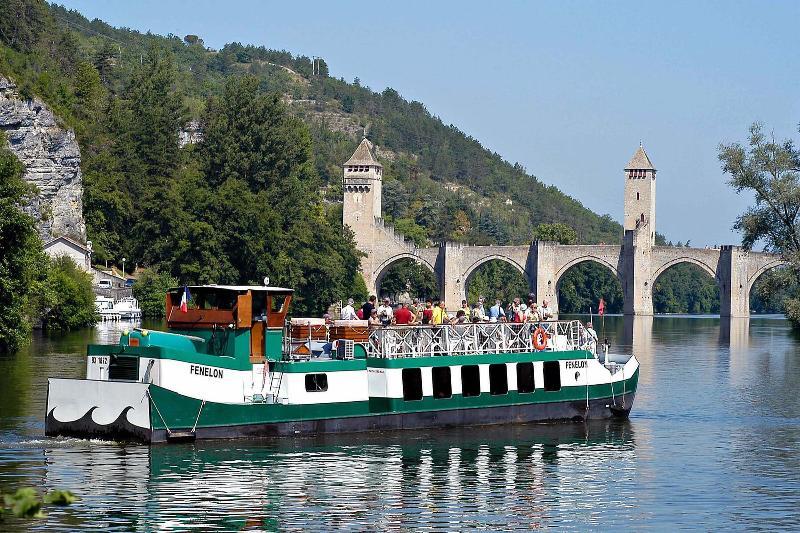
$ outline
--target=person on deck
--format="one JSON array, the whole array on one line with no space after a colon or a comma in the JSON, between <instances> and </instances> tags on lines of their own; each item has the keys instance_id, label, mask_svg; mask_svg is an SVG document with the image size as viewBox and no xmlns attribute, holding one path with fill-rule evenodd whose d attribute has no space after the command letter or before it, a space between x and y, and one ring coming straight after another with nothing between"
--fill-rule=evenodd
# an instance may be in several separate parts
<instances>
[{"instance_id":1,"label":"person on deck","mask_svg":"<svg viewBox=\"0 0 800 533\"><path fill-rule=\"evenodd\" d=\"M433 310L433 304L432 300L428 299L425 304L425 308L422 312L420 319L421 323L424 325L430 324L432 322Z\"/></svg>"},{"instance_id":2,"label":"person on deck","mask_svg":"<svg viewBox=\"0 0 800 533\"><path fill-rule=\"evenodd\" d=\"M478 301L478 302L473 309L472 315L473 321L477 317L479 322L484 320L486 317L486 311L484 307L484 303L485 299L481 296Z\"/></svg>"},{"instance_id":3,"label":"person on deck","mask_svg":"<svg viewBox=\"0 0 800 533\"><path fill-rule=\"evenodd\" d=\"M471 316L471 310L466 299L464 299L463 301L462 299L461 309L459 310L464 311L466 318L468 322Z\"/></svg>"},{"instance_id":4,"label":"person on deck","mask_svg":"<svg viewBox=\"0 0 800 533\"><path fill-rule=\"evenodd\" d=\"M368 324L370 328L374 328L379 327L382 325L380 320L378 316L378 313L377 309L372 309L370 316L368 320Z\"/></svg>"},{"instance_id":5,"label":"person on deck","mask_svg":"<svg viewBox=\"0 0 800 533\"><path fill-rule=\"evenodd\" d=\"M357 318L356 312L353 306L354 302L353 298L348 298L347 305L342 308L340 316L342 320L356 320Z\"/></svg>"},{"instance_id":6,"label":"person on deck","mask_svg":"<svg viewBox=\"0 0 800 533\"><path fill-rule=\"evenodd\" d=\"M408 304L404 302L401 306L395 313L395 323L398 325L412 325L417 321L415 316L408 307Z\"/></svg>"},{"instance_id":7,"label":"person on deck","mask_svg":"<svg viewBox=\"0 0 800 533\"><path fill-rule=\"evenodd\" d=\"M539 310L541 320L545 321L553 318L553 313L548 304L548 300L543 300L542 305Z\"/></svg>"},{"instance_id":8,"label":"person on deck","mask_svg":"<svg viewBox=\"0 0 800 533\"><path fill-rule=\"evenodd\" d=\"M448 319L446 311L446 306L444 301L440 301L434 308L432 318L432 324L436 325L440 325L444 323Z\"/></svg>"},{"instance_id":9,"label":"person on deck","mask_svg":"<svg viewBox=\"0 0 800 533\"><path fill-rule=\"evenodd\" d=\"M501 318L505 318L505 310L503 309L501 300L497 299L494 306L489 309L489 318L490 322L496 322L501 321Z\"/></svg>"},{"instance_id":10,"label":"person on deck","mask_svg":"<svg viewBox=\"0 0 800 533\"><path fill-rule=\"evenodd\" d=\"M391 324L393 317L393 310L389 298L385 297L382 305L378 307L377 312L383 326Z\"/></svg>"},{"instance_id":11,"label":"person on deck","mask_svg":"<svg viewBox=\"0 0 800 533\"><path fill-rule=\"evenodd\" d=\"M362 319L368 320L371 316L372 312L375 308L376 299L377 299L375 295L371 295L368 300L368 301L363 304L361 309L362 311Z\"/></svg>"},{"instance_id":12,"label":"person on deck","mask_svg":"<svg viewBox=\"0 0 800 533\"><path fill-rule=\"evenodd\" d=\"M450 319L449 323L452 325L465 324L469 322L468 317L463 309L459 309L456 314L455 318Z\"/></svg>"},{"instance_id":13,"label":"person on deck","mask_svg":"<svg viewBox=\"0 0 800 533\"><path fill-rule=\"evenodd\" d=\"M593 328L592 322L587 322L586 325L587 345L589 350L594 353L596 352L596 347L598 339L598 336L596 332Z\"/></svg>"}]
</instances>

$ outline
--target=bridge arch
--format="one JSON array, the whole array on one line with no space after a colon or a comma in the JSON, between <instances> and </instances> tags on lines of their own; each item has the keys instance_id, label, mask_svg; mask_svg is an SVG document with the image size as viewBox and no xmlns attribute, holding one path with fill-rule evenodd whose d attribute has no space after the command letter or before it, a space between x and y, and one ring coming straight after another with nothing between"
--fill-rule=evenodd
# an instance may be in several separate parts
<instances>
[{"instance_id":1,"label":"bridge arch","mask_svg":"<svg viewBox=\"0 0 800 533\"><path fill-rule=\"evenodd\" d=\"M514 260L506 256L498 254L489 254L475 261L462 273L460 278L466 283L466 280L471 276L474 271L489 261L497 260L502 261L512 266L526 278L530 282L530 277L526 269Z\"/></svg>"},{"instance_id":2,"label":"bridge arch","mask_svg":"<svg viewBox=\"0 0 800 533\"><path fill-rule=\"evenodd\" d=\"M582 313L587 312L583 305L576 305L579 299L583 303L595 309L601 297L605 299L606 306L613 308L618 305L620 312L623 308L624 290L624 279L618 265L599 255L589 254L571 258L558 267L553 279L554 285L549 291L551 302L555 304L556 308L563 312L573 312ZM571 276L567 276L575 268L585 264L592 264L601 266L604 272L603 276L609 276L609 280L617 280L610 285L601 285L606 289L598 292L595 283L590 289L589 285L578 291L577 295L573 292L573 297L577 296L578 300L573 301L570 306L565 298L571 291L563 292L565 284Z\"/></svg>"},{"instance_id":3,"label":"bridge arch","mask_svg":"<svg viewBox=\"0 0 800 533\"><path fill-rule=\"evenodd\" d=\"M782 266L786 266L788 264L782 259L776 259L763 265L759 268L751 275L747 278L747 295L749 296L751 290L758 278L764 274L768 271Z\"/></svg>"},{"instance_id":4,"label":"bridge arch","mask_svg":"<svg viewBox=\"0 0 800 533\"><path fill-rule=\"evenodd\" d=\"M713 268L707 263L696 258L688 256L681 256L672 259L660 265L656 270L652 272L651 279L651 289L660 275L673 266L684 263L694 264L707 273L719 284L719 279L717 273L717 268Z\"/></svg>"},{"instance_id":5,"label":"bridge arch","mask_svg":"<svg viewBox=\"0 0 800 533\"><path fill-rule=\"evenodd\" d=\"M391 268L401 261L406 260L410 260L423 267L432 274L437 286L437 291L439 282L436 278L436 272L434 266L425 259L412 253L407 252L403 252L394 255L384 260L374 272L374 287L370 288L370 292L378 296L384 278Z\"/></svg>"},{"instance_id":6,"label":"bridge arch","mask_svg":"<svg viewBox=\"0 0 800 533\"><path fill-rule=\"evenodd\" d=\"M570 260L559 267L554 277L554 284L557 287L562 277L569 269L578 264L585 262L593 262L605 267L611 271L622 284L623 279L619 271L618 266L611 263L607 260L601 257L594 255L578 256Z\"/></svg>"}]
</instances>

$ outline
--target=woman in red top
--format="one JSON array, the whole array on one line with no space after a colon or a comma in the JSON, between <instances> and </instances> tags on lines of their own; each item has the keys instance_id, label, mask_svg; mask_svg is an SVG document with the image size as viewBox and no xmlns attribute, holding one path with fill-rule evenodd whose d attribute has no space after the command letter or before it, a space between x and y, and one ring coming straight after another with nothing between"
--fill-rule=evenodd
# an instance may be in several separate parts
<instances>
[{"instance_id":1,"label":"woman in red top","mask_svg":"<svg viewBox=\"0 0 800 533\"><path fill-rule=\"evenodd\" d=\"M426 302L426 307L422 313L422 321L421 319L422 324L430 324L432 320L433 312L433 302L429 298Z\"/></svg>"}]
</instances>

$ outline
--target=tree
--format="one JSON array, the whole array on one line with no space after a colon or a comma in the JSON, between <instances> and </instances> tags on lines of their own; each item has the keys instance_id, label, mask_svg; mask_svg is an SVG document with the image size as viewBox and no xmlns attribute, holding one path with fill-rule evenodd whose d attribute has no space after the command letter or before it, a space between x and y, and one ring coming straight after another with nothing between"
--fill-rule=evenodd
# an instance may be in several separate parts
<instances>
[{"instance_id":1,"label":"tree","mask_svg":"<svg viewBox=\"0 0 800 533\"><path fill-rule=\"evenodd\" d=\"M32 192L30 188L22 179L22 167L15 157L5 146L6 140L4 135L0 132L0 311L0 353L8 353L16 351L25 340L30 331L31 321L29 301L37 286L37 281L41 275L41 267L45 260L42 250L42 244L35 230L33 219L18 208Z\"/></svg>"},{"instance_id":2,"label":"tree","mask_svg":"<svg viewBox=\"0 0 800 533\"><path fill-rule=\"evenodd\" d=\"M756 123L751 126L748 147L736 143L719 145L719 156L723 171L730 176L728 182L737 192L749 191L755 195L755 204L737 218L734 227L742 233L742 246L750 250L757 242L764 242L765 249L779 254L790 263L795 286L800 280L800 187L800 152L791 140L776 141L773 137L768 138L762 131L763 125ZM785 299L785 311L793 326L800 328L800 299L794 297Z\"/></svg>"},{"instance_id":3,"label":"tree","mask_svg":"<svg viewBox=\"0 0 800 533\"><path fill-rule=\"evenodd\" d=\"M144 317L153 318L163 318L165 314L165 295L168 289L178 286L179 282L176 278L167 273L161 272L155 269L145 269L140 275L133 287L133 295L137 300Z\"/></svg>"},{"instance_id":4,"label":"tree","mask_svg":"<svg viewBox=\"0 0 800 533\"><path fill-rule=\"evenodd\" d=\"M533 233L533 239L536 240L557 242L564 245L573 244L577 243L577 234L575 230L568 225L561 223L540 223L535 229Z\"/></svg>"},{"instance_id":5,"label":"tree","mask_svg":"<svg viewBox=\"0 0 800 533\"><path fill-rule=\"evenodd\" d=\"M82 269L69 256L62 256L50 260L47 269L46 277L42 285L39 301L42 324L45 329L67 331L92 326L97 322L98 318L95 306L91 275Z\"/></svg>"}]
</instances>

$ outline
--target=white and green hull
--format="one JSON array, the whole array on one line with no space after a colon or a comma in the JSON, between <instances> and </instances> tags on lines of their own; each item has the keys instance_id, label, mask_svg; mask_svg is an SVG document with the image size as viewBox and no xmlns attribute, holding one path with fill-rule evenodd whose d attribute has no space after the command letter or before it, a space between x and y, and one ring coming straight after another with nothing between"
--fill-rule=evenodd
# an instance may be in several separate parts
<instances>
[{"instance_id":1,"label":"white and green hull","mask_svg":"<svg viewBox=\"0 0 800 533\"><path fill-rule=\"evenodd\" d=\"M136 365L127 381L108 380L108 360L90 353L86 380L49 379L46 434L158 442L186 436L191 439L312 435L320 434L597 419L626 416L632 407L639 377L638 361L633 356L623 365L604 365L586 350L542 351L469 355L294 362L280 361L267 365L242 365L233 360L211 365L177 360L165 350L127 347L113 357L133 357ZM324 391L308 387L308 375L324 376Z\"/></svg>"}]
</instances>

